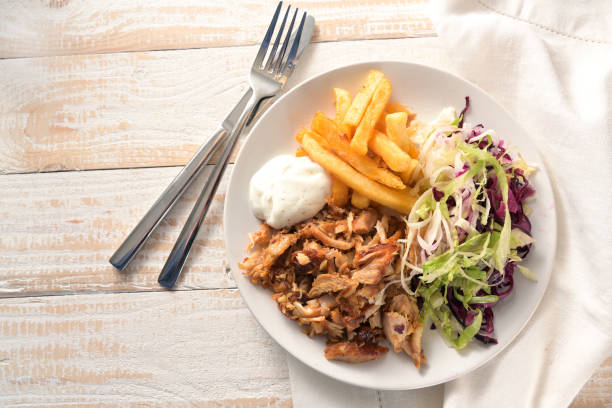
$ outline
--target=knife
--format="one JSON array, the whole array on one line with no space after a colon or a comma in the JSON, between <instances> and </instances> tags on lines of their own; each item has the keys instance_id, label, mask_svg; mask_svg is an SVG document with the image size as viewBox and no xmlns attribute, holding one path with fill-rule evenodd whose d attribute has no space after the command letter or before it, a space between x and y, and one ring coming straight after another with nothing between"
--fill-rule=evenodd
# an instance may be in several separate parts
<instances>
[{"instance_id":1,"label":"knife","mask_svg":"<svg viewBox=\"0 0 612 408\"><path fill-rule=\"evenodd\" d=\"M232 131L251 96L253 90L249 88L237 104L224 119L211 136L200 148L175 178L167 187L110 258L109 262L117 269L124 270L147 240L155 229L195 178L210 161L216 151L223 145L226 138ZM308 44L314 30L314 19L309 15L296 55L300 57ZM267 100L258 107L256 113L247 121L247 126L253 122L269 105L272 100Z\"/></svg>"}]
</instances>

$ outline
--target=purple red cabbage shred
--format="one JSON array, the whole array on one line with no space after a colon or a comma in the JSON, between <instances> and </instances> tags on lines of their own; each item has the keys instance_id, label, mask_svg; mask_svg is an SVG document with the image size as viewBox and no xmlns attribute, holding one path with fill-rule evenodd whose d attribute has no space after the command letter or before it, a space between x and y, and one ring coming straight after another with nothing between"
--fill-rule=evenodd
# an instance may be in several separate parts
<instances>
[{"instance_id":1,"label":"purple red cabbage shred","mask_svg":"<svg viewBox=\"0 0 612 408\"><path fill-rule=\"evenodd\" d=\"M482 321L480 330L475 338L485 344L497 344L497 340L494 334L494 318L493 307L500 301L510 295L514 287L515 262L510 261L505 266L503 274L495 269L489 276L490 293L486 293L482 288L475 296L495 295L500 299L495 302L479 304L470 304L468 309L455 295L453 290L448 290L446 294L449 306L453 314L465 328L473 322L478 312L482 312ZM522 170L510 167L506 172L509 176L508 207L510 214L512 228L518 228L527 234L531 236L531 224L523 208L524 201L534 195L535 191L525 176ZM488 222L484 226L479 219L476 228L480 233L493 230L493 219L499 224L503 224L506 210L496 176L490 176L485 186L486 193L491 203L491 211ZM499 160L500 164L511 164L513 160L507 151L502 140L496 143L486 137L479 140L471 141L483 132L484 128L482 123L473 127L466 141L488 152ZM523 259L528 255L532 244L517 248L517 255ZM464 116L470 105L469 97L466 97L466 104L460 115L459 128L463 125ZM434 197L438 202L441 198L442 192L434 191ZM457 176L464 173L469 167L465 166L458 172ZM459 294L463 295L458 288Z\"/></svg>"}]
</instances>

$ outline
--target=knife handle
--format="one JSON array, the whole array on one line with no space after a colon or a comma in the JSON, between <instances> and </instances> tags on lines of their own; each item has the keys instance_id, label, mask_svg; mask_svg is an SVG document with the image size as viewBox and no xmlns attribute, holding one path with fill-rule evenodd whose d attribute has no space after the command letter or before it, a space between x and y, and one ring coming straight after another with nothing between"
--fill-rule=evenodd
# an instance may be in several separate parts
<instances>
[{"instance_id":1,"label":"knife handle","mask_svg":"<svg viewBox=\"0 0 612 408\"><path fill-rule=\"evenodd\" d=\"M262 98L255 93L241 115L236 124L222 150L218 161L214 167L208 180L198 198L158 278L158 282L163 286L167 288L172 288L176 282L184 266L203 221L214 198L214 195L219 185L225 169L240 134Z\"/></svg>"},{"instance_id":2,"label":"knife handle","mask_svg":"<svg viewBox=\"0 0 612 408\"><path fill-rule=\"evenodd\" d=\"M120 270L124 270L150 236L152 232L166 215L202 169L208 164L214 153L224 142L236 124L236 120L244 110L252 94L250 87L240 101L217 128L211 137L204 143L187 164L166 188L161 195L125 239L109 260L112 265Z\"/></svg>"}]
</instances>

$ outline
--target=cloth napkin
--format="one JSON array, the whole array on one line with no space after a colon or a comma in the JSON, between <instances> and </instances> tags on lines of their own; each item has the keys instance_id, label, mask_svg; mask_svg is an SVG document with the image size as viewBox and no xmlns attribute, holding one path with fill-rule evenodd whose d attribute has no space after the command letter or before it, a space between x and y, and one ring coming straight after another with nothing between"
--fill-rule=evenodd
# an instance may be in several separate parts
<instances>
[{"instance_id":1,"label":"cloth napkin","mask_svg":"<svg viewBox=\"0 0 612 408\"><path fill-rule=\"evenodd\" d=\"M510 111L528 132L543 156L544 163L552 179L558 216L558 248L552 278L544 298L535 314L518 338L492 361L480 369L447 384L422 390L398 392L384 392L353 387L320 375L291 357L288 361L294 408L315 406L365 408L418 407L489 407L493 401L497 407L566 407L601 363L612 353L612 186L612 4L607 0L583 0L560 2L553 0L443 0L433 4L432 15L440 41L444 44L454 65L450 69L480 86Z\"/></svg>"}]
</instances>

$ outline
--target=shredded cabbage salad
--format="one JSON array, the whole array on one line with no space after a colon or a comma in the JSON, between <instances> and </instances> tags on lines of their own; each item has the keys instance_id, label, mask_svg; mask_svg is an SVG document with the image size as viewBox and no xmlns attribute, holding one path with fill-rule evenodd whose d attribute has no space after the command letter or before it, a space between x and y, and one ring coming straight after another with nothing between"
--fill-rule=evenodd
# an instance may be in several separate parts
<instances>
[{"instance_id":1,"label":"shredded cabbage salad","mask_svg":"<svg viewBox=\"0 0 612 408\"><path fill-rule=\"evenodd\" d=\"M448 344L460 350L474 338L484 343L497 343L493 324L494 316L492 307L511 293L514 285L513 274L517 268L528 279L536 280L535 275L520 263L528 254L533 243L527 200L536 193L527 179L535 169L527 164L519 154L514 159L493 130L480 125L472 126L463 120L469 105L469 97L466 97L466 106L458 116L453 108L445 108L434 122L420 128L416 138L421 147L419 161L424 177L413 189L421 194L406 220L408 234L402 242L401 265L401 284L405 291L418 297L421 321L431 320Z\"/></svg>"}]
</instances>

